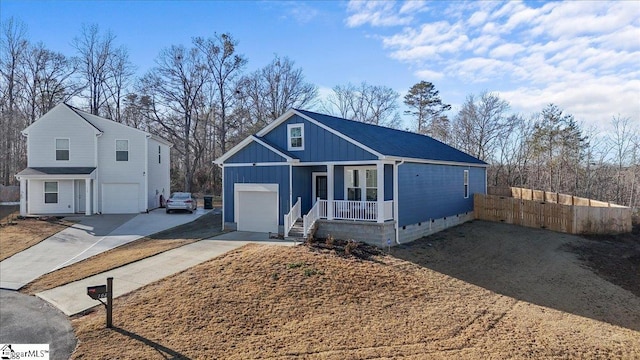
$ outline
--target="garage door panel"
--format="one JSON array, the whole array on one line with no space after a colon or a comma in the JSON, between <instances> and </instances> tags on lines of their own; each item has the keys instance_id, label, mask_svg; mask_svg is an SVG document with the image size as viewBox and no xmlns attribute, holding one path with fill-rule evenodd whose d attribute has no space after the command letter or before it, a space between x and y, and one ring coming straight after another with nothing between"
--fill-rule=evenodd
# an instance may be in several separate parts
<instances>
[{"instance_id":1,"label":"garage door panel","mask_svg":"<svg viewBox=\"0 0 640 360\"><path fill-rule=\"evenodd\" d=\"M138 204L139 200L138 195L138 184L103 184L102 195L103 202L102 205L102 212L105 214L120 214L139 213Z\"/></svg>"},{"instance_id":2,"label":"garage door panel","mask_svg":"<svg viewBox=\"0 0 640 360\"><path fill-rule=\"evenodd\" d=\"M278 233L278 217L277 192L253 191L238 191L237 198L238 213L237 225L238 231L268 232Z\"/></svg>"}]
</instances>

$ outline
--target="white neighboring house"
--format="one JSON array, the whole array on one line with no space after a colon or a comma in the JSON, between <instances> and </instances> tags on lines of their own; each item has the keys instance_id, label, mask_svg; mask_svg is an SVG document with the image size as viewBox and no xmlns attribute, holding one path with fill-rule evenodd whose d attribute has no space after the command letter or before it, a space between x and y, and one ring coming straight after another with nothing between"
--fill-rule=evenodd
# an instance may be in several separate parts
<instances>
[{"instance_id":1,"label":"white neighboring house","mask_svg":"<svg viewBox=\"0 0 640 360\"><path fill-rule=\"evenodd\" d=\"M87 215L96 214L140 213L159 207L161 197L166 200L170 195L170 174L169 153L171 144L151 134L77 109L63 103L56 106L24 130L22 134L27 137L27 168L15 175L20 182L20 215L35 215L79 213Z\"/></svg>"}]
</instances>

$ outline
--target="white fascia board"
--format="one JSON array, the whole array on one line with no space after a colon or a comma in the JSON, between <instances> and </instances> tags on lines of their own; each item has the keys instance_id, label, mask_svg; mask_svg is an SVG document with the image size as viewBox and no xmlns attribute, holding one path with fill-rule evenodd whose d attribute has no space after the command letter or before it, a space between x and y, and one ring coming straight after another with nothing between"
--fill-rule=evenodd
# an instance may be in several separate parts
<instances>
[{"instance_id":1,"label":"white fascia board","mask_svg":"<svg viewBox=\"0 0 640 360\"><path fill-rule=\"evenodd\" d=\"M446 165L462 166L475 167L486 168L490 166L489 164L483 164L460 162L450 161L434 160L414 158L397 157L393 157L389 156L390 157L385 157L386 160L401 161L417 163L425 164Z\"/></svg>"},{"instance_id":2,"label":"white fascia board","mask_svg":"<svg viewBox=\"0 0 640 360\"><path fill-rule=\"evenodd\" d=\"M344 166L351 166L370 165L372 166L378 163L387 164L391 165L395 163L395 161L387 159L383 160L377 160L372 159L372 160L345 161L334 161L312 162L303 162L293 163L292 166L298 166L302 167L309 166L321 166L325 165Z\"/></svg>"},{"instance_id":3,"label":"white fascia board","mask_svg":"<svg viewBox=\"0 0 640 360\"><path fill-rule=\"evenodd\" d=\"M64 103L60 103L39 118L27 127L21 131L22 136L27 136L31 128L39 125L39 120L46 116L50 113L55 111L59 111L61 107L65 109L65 110L69 111L78 118L85 124L91 127L95 135L101 135L103 132L93 124L87 120L72 107Z\"/></svg>"},{"instance_id":4,"label":"white fascia board","mask_svg":"<svg viewBox=\"0 0 640 360\"><path fill-rule=\"evenodd\" d=\"M231 149L229 150L224 154L218 158L214 160L214 163L220 165L222 164L229 158L253 141L253 136L249 136L243 140Z\"/></svg>"},{"instance_id":5,"label":"white fascia board","mask_svg":"<svg viewBox=\"0 0 640 360\"><path fill-rule=\"evenodd\" d=\"M252 142L255 142L285 159L287 163L294 163L300 161L297 159L295 159L285 154L266 143L253 135L246 138L213 162L216 164L221 165L228 159L247 146ZM282 164L286 162L270 163L268 164ZM231 164L225 164L225 166L234 166ZM253 165L253 163L245 163L249 165Z\"/></svg>"},{"instance_id":6,"label":"white fascia board","mask_svg":"<svg viewBox=\"0 0 640 360\"><path fill-rule=\"evenodd\" d=\"M262 162L258 163L230 163L221 165L225 168L238 167L243 167L262 166L287 166L291 165L295 166L295 164L291 162Z\"/></svg>"},{"instance_id":7,"label":"white fascia board","mask_svg":"<svg viewBox=\"0 0 640 360\"><path fill-rule=\"evenodd\" d=\"M59 180L82 179L95 179L95 171L90 174L53 174L31 175L15 175L18 180L22 179L31 180Z\"/></svg>"},{"instance_id":8,"label":"white fascia board","mask_svg":"<svg viewBox=\"0 0 640 360\"><path fill-rule=\"evenodd\" d=\"M301 113L294 109L290 109L273 122L263 129L256 134L256 135L261 137L268 133L273 129L278 126L292 116L297 115L319 127L351 143L376 156L380 159L384 159L384 155L372 149L365 145L360 143L349 137L319 122L308 116Z\"/></svg>"},{"instance_id":9,"label":"white fascia board","mask_svg":"<svg viewBox=\"0 0 640 360\"><path fill-rule=\"evenodd\" d=\"M288 162L293 162L294 160L298 160L291 157L277 149L266 143L260 139L254 136L252 136L254 141L273 152L282 157Z\"/></svg>"},{"instance_id":10,"label":"white fascia board","mask_svg":"<svg viewBox=\"0 0 640 360\"><path fill-rule=\"evenodd\" d=\"M347 136L334 129L327 126L317 121L310 117L298 112L294 110L295 113L300 116L304 119L329 132L335 135L368 152L376 156L380 159L384 159L385 155Z\"/></svg>"},{"instance_id":11,"label":"white fascia board","mask_svg":"<svg viewBox=\"0 0 640 360\"><path fill-rule=\"evenodd\" d=\"M282 115L267 126L258 132L257 131L256 136L262 137L273 129L278 126L289 118L295 114L302 115L294 109L289 109Z\"/></svg>"}]
</instances>

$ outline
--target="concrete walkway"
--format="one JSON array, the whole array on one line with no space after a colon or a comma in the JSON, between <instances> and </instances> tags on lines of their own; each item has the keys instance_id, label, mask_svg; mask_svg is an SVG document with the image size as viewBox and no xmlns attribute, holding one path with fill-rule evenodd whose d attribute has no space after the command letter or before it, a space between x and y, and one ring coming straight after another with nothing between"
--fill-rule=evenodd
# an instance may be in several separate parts
<instances>
[{"instance_id":1,"label":"concrete walkway","mask_svg":"<svg viewBox=\"0 0 640 360\"><path fill-rule=\"evenodd\" d=\"M252 235L253 241L231 240L219 240L215 237L209 240L203 240L180 247L115 269L49 290L35 294L39 297L54 305L67 315L76 315L101 303L86 296L86 288L90 286L106 284L106 277L113 277L114 298L138 289L146 285L189 268L247 244L257 242L263 244L293 246L293 242L279 241L271 241L263 235ZM228 233L221 236L229 236Z\"/></svg>"},{"instance_id":2,"label":"concrete walkway","mask_svg":"<svg viewBox=\"0 0 640 360\"><path fill-rule=\"evenodd\" d=\"M200 208L192 214L184 213L166 214L162 208L145 214L109 215L96 215L85 217L69 217L65 219L79 221L78 223L50 237L30 248L0 262L0 288L12 290L17 290L39 277L45 274L138 239L145 236L192 221L208 212Z\"/></svg>"}]
</instances>

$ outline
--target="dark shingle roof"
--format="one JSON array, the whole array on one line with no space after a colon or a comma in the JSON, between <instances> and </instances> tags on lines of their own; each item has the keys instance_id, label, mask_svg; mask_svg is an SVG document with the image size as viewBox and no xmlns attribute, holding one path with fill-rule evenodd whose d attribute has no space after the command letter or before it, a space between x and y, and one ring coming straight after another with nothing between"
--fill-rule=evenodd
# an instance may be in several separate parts
<instances>
[{"instance_id":1,"label":"dark shingle roof","mask_svg":"<svg viewBox=\"0 0 640 360\"><path fill-rule=\"evenodd\" d=\"M446 161L477 164L486 164L485 162L428 136L410 132L354 121L308 111L295 109L301 113L386 156L391 156L440 161Z\"/></svg>"},{"instance_id":2,"label":"dark shingle roof","mask_svg":"<svg viewBox=\"0 0 640 360\"><path fill-rule=\"evenodd\" d=\"M94 167L29 167L19 172L17 175L87 175L92 173L96 168Z\"/></svg>"}]
</instances>

